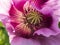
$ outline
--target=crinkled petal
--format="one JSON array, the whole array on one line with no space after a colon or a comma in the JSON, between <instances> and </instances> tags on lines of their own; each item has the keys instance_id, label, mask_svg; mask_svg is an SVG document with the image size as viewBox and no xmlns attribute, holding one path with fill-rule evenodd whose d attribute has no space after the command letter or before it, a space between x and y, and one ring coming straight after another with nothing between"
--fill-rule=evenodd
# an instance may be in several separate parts
<instances>
[{"instance_id":1,"label":"crinkled petal","mask_svg":"<svg viewBox=\"0 0 60 45\"><path fill-rule=\"evenodd\" d=\"M57 33L55 32L51 29L47 28L43 28L39 30L34 33L34 34L41 35L48 37L51 35L55 35Z\"/></svg>"},{"instance_id":2,"label":"crinkled petal","mask_svg":"<svg viewBox=\"0 0 60 45\"><path fill-rule=\"evenodd\" d=\"M41 45L39 44L41 43L36 40L32 39L28 39L19 37L15 37L15 39L14 37L11 43L11 45Z\"/></svg>"},{"instance_id":3,"label":"crinkled petal","mask_svg":"<svg viewBox=\"0 0 60 45\"><path fill-rule=\"evenodd\" d=\"M55 15L59 17L60 17L60 8L56 10L55 9L53 15Z\"/></svg>"},{"instance_id":4,"label":"crinkled petal","mask_svg":"<svg viewBox=\"0 0 60 45\"><path fill-rule=\"evenodd\" d=\"M40 11L42 14L47 15L51 15L53 11L53 9L51 7L45 6L40 10L37 11Z\"/></svg>"},{"instance_id":5,"label":"crinkled petal","mask_svg":"<svg viewBox=\"0 0 60 45\"><path fill-rule=\"evenodd\" d=\"M49 0L31 0L31 3L33 7L39 10L44 6L42 5L46 5L44 4Z\"/></svg>"},{"instance_id":6,"label":"crinkled petal","mask_svg":"<svg viewBox=\"0 0 60 45\"><path fill-rule=\"evenodd\" d=\"M58 23L59 25L59 19L57 15L53 15L52 18L53 16L53 22L50 28L56 32L57 34L60 33L60 29Z\"/></svg>"},{"instance_id":7,"label":"crinkled petal","mask_svg":"<svg viewBox=\"0 0 60 45\"><path fill-rule=\"evenodd\" d=\"M52 22L53 22L49 29L41 29L41 30L36 31L35 33L37 33L38 35L42 34L43 36L46 36L49 37L50 35L56 35L60 33L60 28L58 27L59 19L58 18L60 18L59 16L60 16L59 14L60 14L59 12L60 9L57 9L57 10L53 10L53 8L50 7L50 6L48 7L48 6L43 7L41 10L38 10L47 16L48 15L52 16L52 20L54 20ZM49 31L48 30L49 30ZM46 32L45 31L46 31ZM48 32L47 31L48 31ZM38 33L39 32L39 33Z\"/></svg>"},{"instance_id":8,"label":"crinkled petal","mask_svg":"<svg viewBox=\"0 0 60 45\"><path fill-rule=\"evenodd\" d=\"M11 40L11 45L60 45L60 33L59 35L48 37L41 37L37 39L39 40L32 39L28 39L20 37L14 37L12 41Z\"/></svg>"},{"instance_id":9,"label":"crinkled petal","mask_svg":"<svg viewBox=\"0 0 60 45\"><path fill-rule=\"evenodd\" d=\"M35 32L35 34L41 35L40 34L42 34L44 36L48 37L52 35L56 35L60 33L60 29L58 24L59 22L58 16L57 15L53 15L52 13L53 22L49 28L43 28Z\"/></svg>"},{"instance_id":10,"label":"crinkled petal","mask_svg":"<svg viewBox=\"0 0 60 45\"><path fill-rule=\"evenodd\" d=\"M48 37L50 38L43 37L45 38L41 38L40 43L41 41L41 45L60 45L60 33L59 35Z\"/></svg>"}]
</instances>

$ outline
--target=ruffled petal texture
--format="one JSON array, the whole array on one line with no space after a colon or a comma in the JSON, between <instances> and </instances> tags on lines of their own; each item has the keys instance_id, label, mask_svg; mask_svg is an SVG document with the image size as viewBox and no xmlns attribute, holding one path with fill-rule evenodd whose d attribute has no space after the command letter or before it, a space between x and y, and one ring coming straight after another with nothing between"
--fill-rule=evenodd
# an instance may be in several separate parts
<instances>
[{"instance_id":1,"label":"ruffled petal texture","mask_svg":"<svg viewBox=\"0 0 60 45\"><path fill-rule=\"evenodd\" d=\"M55 35L57 33L55 32L51 29L46 28L42 28L44 29L41 29L35 32L34 34L41 35L48 37L52 35Z\"/></svg>"},{"instance_id":2,"label":"ruffled petal texture","mask_svg":"<svg viewBox=\"0 0 60 45\"><path fill-rule=\"evenodd\" d=\"M35 32L34 34L41 35L48 37L52 35L56 35L60 33L60 28L58 26L59 21L58 17L58 13L54 11L58 11L56 10L55 10L49 6L49 8L47 5L44 7L40 10L38 10L47 16L50 15L48 16L52 16L52 21L53 21L50 27L48 28L43 28ZM54 15L54 13L55 13L55 14ZM57 15L56 16L56 14L57 14ZM47 24L48 24L48 23L47 22Z\"/></svg>"},{"instance_id":3,"label":"ruffled petal texture","mask_svg":"<svg viewBox=\"0 0 60 45\"><path fill-rule=\"evenodd\" d=\"M32 7L33 6L35 7L33 8L40 9L44 6L47 1L50 1L48 0L31 0Z\"/></svg>"},{"instance_id":4,"label":"ruffled petal texture","mask_svg":"<svg viewBox=\"0 0 60 45\"><path fill-rule=\"evenodd\" d=\"M44 37L39 37L38 40L31 39L27 39L19 37L14 37L11 43L11 45L60 45L60 34L57 34L59 35L48 37L50 38Z\"/></svg>"},{"instance_id":5,"label":"ruffled petal texture","mask_svg":"<svg viewBox=\"0 0 60 45\"><path fill-rule=\"evenodd\" d=\"M48 37L50 38L41 38L41 39L40 42L41 40L41 45L60 45L60 34L57 34L59 35Z\"/></svg>"}]
</instances>

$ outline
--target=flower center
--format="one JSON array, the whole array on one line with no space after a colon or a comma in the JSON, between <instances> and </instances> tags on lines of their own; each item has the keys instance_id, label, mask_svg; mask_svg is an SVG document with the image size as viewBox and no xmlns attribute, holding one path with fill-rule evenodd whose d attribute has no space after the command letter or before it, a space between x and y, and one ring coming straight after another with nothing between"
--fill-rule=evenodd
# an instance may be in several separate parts
<instances>
[{"instance_id":1,"label":"flower center","mask_svg":"<svg viewBox=\"0 0 60 45\"><path fill-rule=\"evenodd\" d=\"M31 11L26 14L26 19L29 24L31 24L35 25L41 23L42 19L42 15L39 15L41 14L36 11Z\"/></svg>"},{"instance_id":2,"label":"flower center","mask_svg":"<svg viewBox=\"0 0 60 45\"><path fill-rule=\"evenodd\" d=\"M43 14L35 10L30 10L23 15L22 15L22 17L19 18L20 19L20 21L23 20L22 24L21 22L15 27L15 34L19 36L22 36L23 37L29 38L33 36L33 33L38 30L45 27L50 27L52 22L52 17L48 15L43 15ZM21 16L21 15L18 15ZM22 18L25 17L25 18ZM19 13L20 14L20 13Z\"/></svg>"},{"instance_id":3,"label":"flower center","mask_svg":"<svg viewBox=\"0 0 60 45\"><path fill-rule=\"evenodd\" d=\"M31 10L29 11L25 14L26 19L25 22L26 24L27 22L29 27L32 31L33 28L34 32L36 30L40 30L38 29L43 28L50 27L52 23L52 17L48 15L44 15L41 13L35 10Z\"/></svg>"}]
</instances>

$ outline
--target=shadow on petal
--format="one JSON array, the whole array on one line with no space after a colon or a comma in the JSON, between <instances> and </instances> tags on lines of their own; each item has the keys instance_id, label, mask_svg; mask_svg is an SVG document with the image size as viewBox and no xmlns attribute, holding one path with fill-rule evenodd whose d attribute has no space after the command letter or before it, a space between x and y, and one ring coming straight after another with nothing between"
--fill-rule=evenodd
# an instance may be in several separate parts
<instances>
[{"instance_id":1,"label":"shadow on petal","mask_svg":"<svg viewBox=\"0 0 60 45\"><path fill-rule=\"evenodd\" d=\"M11 43L11 45L40 45L40 42L36 41L38 40L31 39L27 39L19 37L15 37L15 39L14 37Z\"/></svg>"}]
</instances>

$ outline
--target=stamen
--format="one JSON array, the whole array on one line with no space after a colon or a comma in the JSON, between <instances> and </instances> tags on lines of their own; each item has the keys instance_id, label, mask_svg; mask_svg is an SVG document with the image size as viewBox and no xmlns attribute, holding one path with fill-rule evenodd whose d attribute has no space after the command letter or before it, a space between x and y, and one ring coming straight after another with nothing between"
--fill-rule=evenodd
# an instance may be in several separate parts
<instances>
[{"instance_id":1,"label":"stamen","mask_svg":"<svg viewBox=\"0 0 60 45\"><path fill-rule=\"evenodd\" d=\"M39 15L41 14L36 11L30 11L29 14L28 12L26 16L28 23L36 25L35 24L41 23L42 17L43 16Z\"/></svg>"}]
</instances>

